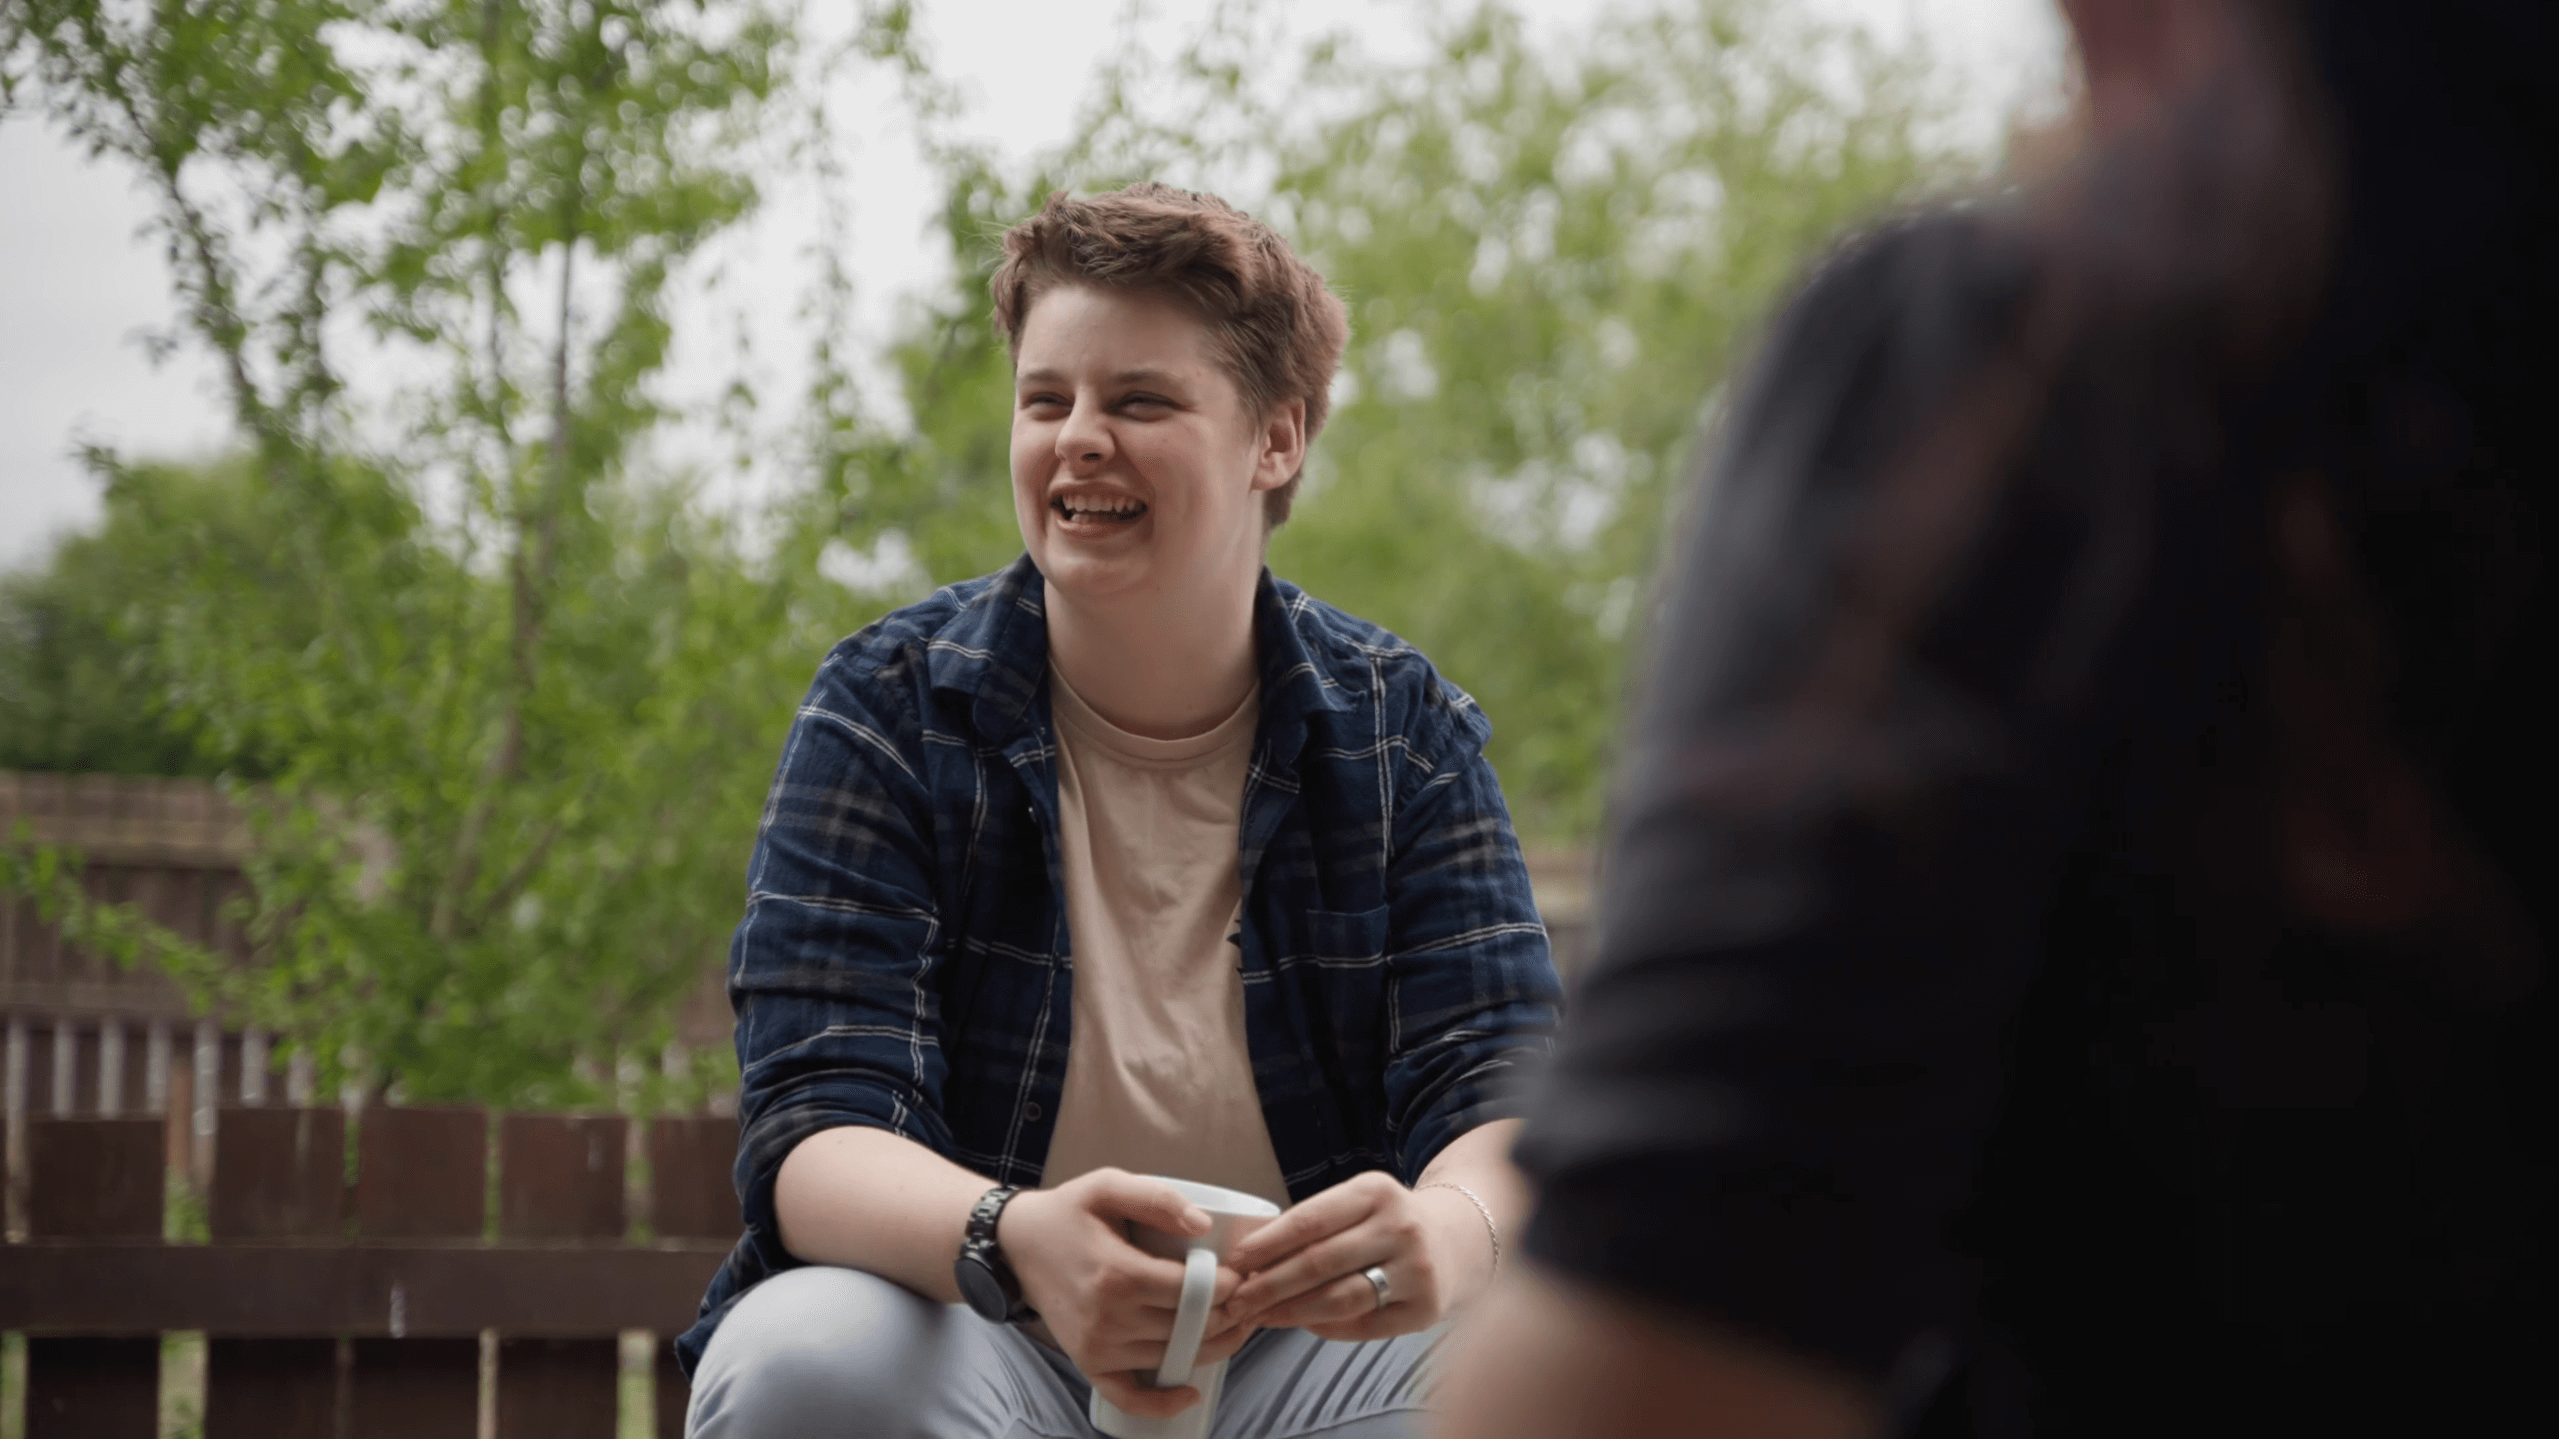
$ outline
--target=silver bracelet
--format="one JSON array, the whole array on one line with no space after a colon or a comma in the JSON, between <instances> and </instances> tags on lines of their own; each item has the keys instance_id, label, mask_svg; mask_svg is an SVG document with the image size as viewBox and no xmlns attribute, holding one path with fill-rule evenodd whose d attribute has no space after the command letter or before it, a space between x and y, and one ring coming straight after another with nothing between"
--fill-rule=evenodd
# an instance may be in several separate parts
<instances>
[{"instance_id":1,"label":"silver bracelet","mask_svg":"<svg viewBox=\"0 0 2559 1439\"><path fill-rule=\"evenodd\" d=\"M1486 1225L1492 1251L1492 1277L1498 1277L1502 1251L1498 1228L1488 1206L1470 1189L1453 1181L1441 1180L1422 1184L1416 1191L1438 1188L1452 1189L1470 1201L1478 1211Z\"/></svg>"}]
</instances>

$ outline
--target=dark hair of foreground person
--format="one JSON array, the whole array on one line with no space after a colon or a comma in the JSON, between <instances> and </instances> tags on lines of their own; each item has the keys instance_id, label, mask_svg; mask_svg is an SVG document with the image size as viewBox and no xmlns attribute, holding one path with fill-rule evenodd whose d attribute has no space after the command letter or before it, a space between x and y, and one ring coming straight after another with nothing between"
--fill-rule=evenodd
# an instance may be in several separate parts
<instances>
[{"instance_id":1,"label":"dark hair of foreground person","mask_svg":"<svg viewBox=\"0 0 2559 1439\"><path fill-rule=\"evenodd\" d=\"M1936 210L1848 243L1811 278L1729 398L1663 591L1602 874L1600 952L1517 1154L1542 1191L1526 1249L1561 1284L1832 1377L1895 1430L1925 1434L2466 1433L2550 1428L2553 835L2551 277L2543 142L2550 24L2544 6L2478 0L2348 4L2079 4L2098 133L2073 166L2016 197ZM2172 83L2126 102L2096 70L2127 26L2174 11L2145 72Z\"/></svg>"}]
</instances>

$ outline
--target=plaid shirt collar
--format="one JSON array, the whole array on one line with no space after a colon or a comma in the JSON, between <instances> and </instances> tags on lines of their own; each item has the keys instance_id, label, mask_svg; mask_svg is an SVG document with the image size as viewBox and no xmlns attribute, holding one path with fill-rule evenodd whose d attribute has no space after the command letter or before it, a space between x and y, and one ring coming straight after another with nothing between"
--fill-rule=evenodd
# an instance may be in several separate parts
<instances>
[{"instance_id":1,"label":"plaid shirt collar","mask_svg":"<svg viewBox=\"0 0 2559 1439\"><path fill-rule=\"evenodd\" d=\"M1026 553L997 575L976 603L960 614L929 644L925 666L932 689L971 697L971 722L979 739L1010 754L1020 745L1044 746L1040 701L1048 663L1044 578ZM1349 703L1312 654L1293 621L1306 602L1303 593L1282 584L1264 566L1257 581L1254 618L1261 710L1255 770L1288 775L1304 746L1311 713L1348 711Z\"/></svg>"}]
</instances>

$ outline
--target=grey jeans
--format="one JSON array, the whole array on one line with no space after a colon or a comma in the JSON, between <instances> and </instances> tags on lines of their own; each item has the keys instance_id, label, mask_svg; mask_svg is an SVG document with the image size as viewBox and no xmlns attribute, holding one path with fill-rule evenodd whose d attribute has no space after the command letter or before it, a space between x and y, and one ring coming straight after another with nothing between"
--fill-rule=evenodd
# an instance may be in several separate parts
<instances>
[{"instance_id":1,"label":"grey jeans","mask_svg":"<svg viewBox=\"0 0 2559 1439\"><path fill-rule=\"evenodd\" d=\"M810 1266L773 1276L742 1296L716 1330L695 1374L685 1433L692 1439L1093 1439L1086 1415L1089 1386L1068 1360L1015 1328L990 1324L961 1307L941 1305L867 1272ZM1436 1329L1362 1344L1324 1341L1298 1330L1267 1330L1253 1336L1229 1362L1211 1439L1402 1439L1418 1433L1429 1365L1443 1330Z\"/></svg>"}]
</instances>

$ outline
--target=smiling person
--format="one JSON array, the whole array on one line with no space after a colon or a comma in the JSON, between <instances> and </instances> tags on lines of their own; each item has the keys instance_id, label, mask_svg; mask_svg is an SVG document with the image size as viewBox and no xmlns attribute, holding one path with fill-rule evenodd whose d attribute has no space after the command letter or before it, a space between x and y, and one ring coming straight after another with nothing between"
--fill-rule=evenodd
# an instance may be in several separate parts
<instances>
[{"instance_id":1,"label":"smiling person","mask_svg":"<svg viewBox=\"0 0 2559 1439\"><path fill-rule=\"evenodd\" d=\"M1014 356L1011 473L1024 558L882 619L829 654L788 737L753 860L729 975L741 1069L739 1183L747 1230L677 1349L694 1379L689 1435L1085 1435L1091 1391L1144 1420L1189 1412L1199 1391L1149 1385L1170 1339L1183 1267L1137 1249L1125 1225L1204 1234L1210 1218L1153 1174L1256 1194L1287 1212L1229 1252L1200 1363L1228 1359L1216 1435L1408 1433L1443 1319L1489 1285L1523 1196L1506 1162L1512 1073L1548 1050L1559 990L1475 705L1408 645L1271 577L1262 554L1290 507L1347 334L1343 306L1275 232L1214 198L1143 184L1086 200L1060 194L1006 237L993 311Z\"/></svg>"}]
</instances>

